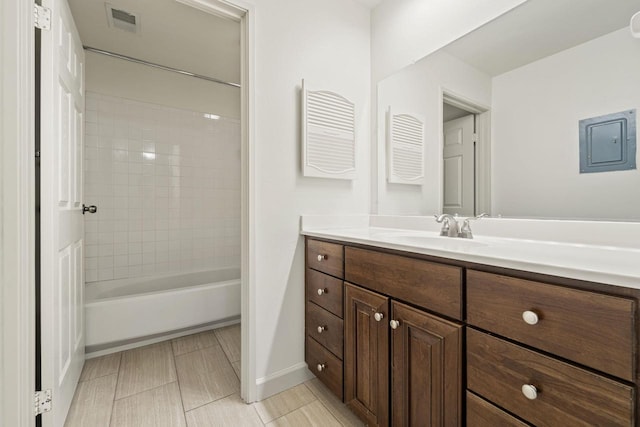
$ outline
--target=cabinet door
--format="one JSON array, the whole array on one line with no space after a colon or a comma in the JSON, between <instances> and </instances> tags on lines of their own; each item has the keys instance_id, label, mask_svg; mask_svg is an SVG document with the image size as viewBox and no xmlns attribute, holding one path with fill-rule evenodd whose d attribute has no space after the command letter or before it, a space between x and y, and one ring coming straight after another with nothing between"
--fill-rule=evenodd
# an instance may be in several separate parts
<instances>
[{"instance_id":1,"label":"cabinet door","mask_svg":"<svg viewBox=\"0 0 640 427\"><path fill-rule=\"evenodd\" d=\"M461 425L461 366L462 326L445 320L400 303L393 301L391 322L392 368L392 426L457 426Z\"/></svg>"},{"instance_id":2,"label":"cabinet door","mask_svg":"<svg viewBox=\"0 0 640 427\"><path fill-rule=\"evenodd\" d=\"M370 426L387 426L389 410L389 386L388 382L389 370L388 324L389 304L389 299L376 293L345 283L345 347L344 351L345 361L344 373L345 381L345 403Z\"/></svg>"}]
</instances>

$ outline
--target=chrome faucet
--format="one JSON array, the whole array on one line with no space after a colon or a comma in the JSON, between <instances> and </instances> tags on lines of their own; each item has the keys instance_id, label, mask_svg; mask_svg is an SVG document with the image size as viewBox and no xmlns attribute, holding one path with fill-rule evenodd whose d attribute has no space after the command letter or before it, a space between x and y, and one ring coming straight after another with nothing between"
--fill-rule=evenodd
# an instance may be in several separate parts
<instances>
[{"instance_id":1,"label":"chrome faucet","mask_svg":"<svg viewBox=\"0 0 640 427\"><path fill-rule=\"evenodd\" d=\"M457 221L456 217L449 214L442 214L440 215L434 215L437 223L443 223L442 230L441 228L440 236L458 237L459 233L459 225Z\"/></svg>"},{"instance_id":2,"label":"chrome faucet","mask_svg":"<svg viewBox=\"0 0 640 427\"><path fill-rule=\"evenodd\" d=\"M473 235L470 226L470 220L477 220L486 217L490 216L489 215L485 213L483 213L479 215L474 217L470 217L465 219L461 228L460 229L459 233L459 237L464 238L473 239Z\"/></svg>"},{"instance_id":3,"label":"chrome faucet","mask_svg":"<svg viewBox=\"0 0 640 427\"><path fill-rule=\"evenodd\" d=\"M473 236L470 225L470 220L477 220L489 216L488 214L484 213L474 217L469 217L465 219L461 228L457 220L457 216L453 216L449 214L434 215L437 223L444 223L440 232L440 236L455 237L473 239Z\"/></svg>"}]
</instances>

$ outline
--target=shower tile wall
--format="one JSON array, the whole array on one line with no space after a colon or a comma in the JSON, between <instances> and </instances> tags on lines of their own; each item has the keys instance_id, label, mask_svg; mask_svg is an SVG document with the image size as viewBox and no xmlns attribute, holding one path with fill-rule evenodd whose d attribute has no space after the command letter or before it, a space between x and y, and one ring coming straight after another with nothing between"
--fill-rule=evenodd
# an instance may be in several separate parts
<instances>
[{"instance_id":1,"label":"shower tile wall","mask_svg":"<svg viewBox=\"0 0 640 427\"><path fill-rule=\"evenodd\" d=\"M85 269L87 282L127 278L174 272L183 272L240 266L240 126L238 121L196 112L161 106L88 92L86 96L85 148L85 205L98 205L98 213L85 215Z\"/></svg>"}]
</instances>

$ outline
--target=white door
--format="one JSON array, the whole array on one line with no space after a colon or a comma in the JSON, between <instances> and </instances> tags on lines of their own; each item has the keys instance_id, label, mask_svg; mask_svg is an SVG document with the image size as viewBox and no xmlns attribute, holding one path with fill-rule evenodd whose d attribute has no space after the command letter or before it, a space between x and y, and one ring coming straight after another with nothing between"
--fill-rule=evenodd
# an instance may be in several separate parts
<instances>
[{"instance_id":1,"label":"white door","mask_svg":"<svg viewBox=\"0 0 640 427\"><path fill-rule=\"evenodd\" d=\"M84 51L66 0L43 0L43 6L51 9L51 29L42 31L41 92L41 324L42 356L42 387L52 390L52 411L43 416L44 427L61 427L64 423L84 362L84 270L83 266L84 232L82 209L82 180L84 116Z\"/></svg>"},{"instance_id":2,"label":"white door","mask_svg":"<svg viewBox=\"0 0 640 427\"><path fill-rule=\"evenodd\" d=\"M474 115L471 115L449 121L444 123L443 172L444 178L443 213L456 214L463 216L475 216L475 180Z\"/></svg>"}]
</instances>

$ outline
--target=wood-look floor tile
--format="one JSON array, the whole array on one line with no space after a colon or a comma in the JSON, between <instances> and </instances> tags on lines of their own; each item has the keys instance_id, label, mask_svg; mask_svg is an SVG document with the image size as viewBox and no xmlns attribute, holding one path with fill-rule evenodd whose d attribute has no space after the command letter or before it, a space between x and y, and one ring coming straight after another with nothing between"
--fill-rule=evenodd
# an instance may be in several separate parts
<instances>
[{"instance_id":1,"label":"wood-look floor tile","mask_svg":"<svg viewBox=\"0 0 640 427\"><path fill-rule=\"evenodd\" d=\"M219 345L219 344L214 331L207 331L183 337L171 340L174 354L176 356L198 350Z\"/></svg>"},{"instance_id":2,"label":"wood-look floor tile","mask_svg":"<svg viewBox=\"0 0 640 427\"><path fill-rule=\"evenodd\" d=\"M231 363L234 370L239 379L241 380L241 361L237 361Z\"/></svg>"},{"instance_id":3,"label":"wood-look floor tile","mask_svg":"<svg viewBox=\"0 0 640 427\"><path fill-rule=\"evenodd\" d=\"M240 324L235 325L223 328L217 329L215 331L216 336L225 353L231 362L239 361L241 357L241 339Z\"/></svg>"},{"instance_id":4,"label":"wood-look floor tile","mask_svg":"<svg viewBox=\"0 0 640 427\"><path fill-rule=\"evenodd\" d=\"M190 410L235 393L239 391L239 381L231 365L220 346L216 346L181 355L175 358L180 387L185 411Z\"/></svg>"},{"instance_id":5,"label":"wood-look floor tile","mask_svg":"<svg viewBox=\"0 0 640 427\"><path fill-rule=\"evenodd\" d=\"M268 427L341 427L341 425L318 399L311 403L300 408L290 413L267 424Z\"/></svg>"},{"instance_id":6,"label":"wood-look floor tile","mask_svg":"<svg viewBox=\"0 0 640 427\"><path fill-rule=\"evenodd\" d=\"M263 425L256 411L252 405L248 405L244 403L237 393L233 395L216 401L193 410L186 413L187 423L188 427L234 426L243 427L262 427Z\"/></svg>"},{"instance_id":7,"label":"wood-look floor tile","mask_svg":"<svg viewBox=\"0 0 640 427\"><path fill-rule=\"evenodd\" d=\"M294 387L254 404L257 412L264 423L266 424L316 400L315 395L303 384Z\"/></svg>"},{"instance_id":8,"label":"wood-look floor tile","mask_svg":"<svg viewBox=\"0 0 640 427\"><path fill-rule=\"evenodd\" d=\"M177 382L173 382L162 386L115 401L111 421L111 427L185 427L186 423L179 388Z\"/></svg>"},{"instance_id":9,"label":"wood-look floor tile","mask_svg":"<svg viewBox=\"0 0 640 427\"><path fill-rule=\"evenodd\" d=\"M341 424L346 427L359 427L364 425L352 411L339 399L317 378L313 378L305 383L312 392Z\"/></svg>"},{"instance_id":10,"label":"wood-look floor tile","mask_svg":"<svg viewBox=\"0 0 640 427\"><path fill-rule=\"evenodd\" d=\"M81 382L108 375L117 374L119 369L122 352L111 354L104 356L86 360L82 372L80 379Z\"/></svg>"},{"instance_id":11,"label":"wood-look floor tile","mask_svg":"<svg viewBox=\"0 0 640 427\"><path fill-rule=\"evenodd\" d=\"M120 399L176 381L176 375L171 345L169 341L159 343L127 351L123 353L118 379L118 383L116 391L116 399Z\"/></svg>"},{"instance_id":12,"label":"wood-look floor tile","mask_svg":"<svg viewBox=\"0 0 640 427\"><path fill-rule=\"evenodd\" d=\"M78 384L64 427L108 427L112 410L114 396L116 388L117 374L105 376L82 382Z\"/></svg>"}]
</instances>

